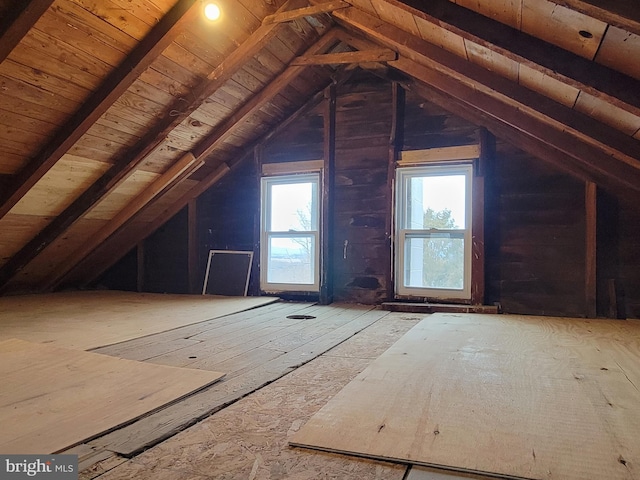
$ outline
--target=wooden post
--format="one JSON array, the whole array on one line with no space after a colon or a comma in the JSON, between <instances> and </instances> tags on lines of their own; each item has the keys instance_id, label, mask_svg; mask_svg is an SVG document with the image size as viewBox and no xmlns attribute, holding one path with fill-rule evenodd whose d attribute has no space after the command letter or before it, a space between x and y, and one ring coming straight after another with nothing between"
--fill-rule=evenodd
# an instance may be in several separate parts
<instances>
[{"instance_id":1,"label":"wooden post","mask_svg":"<svg viewBox=\"0 0 640 480\"><path fill-rule=\"evenodd\" d=\"M144 289L144 274L145 270L144 265L144 239L137 244L136 253L137 251L137 291L141 293Z\"/></svg>"},{"instance_id":2,"label":"wooden post","mask_svg":"<svg viewBox=\"0 0 640 480\"><path fill-rule=\"evenodd\" d=\"M597 313L596 304L596 243L597 221L597 185L593 182L589 181L585 183L585 286L585 314L587 318L595 318Z\"/></svg>"},{"instance_id":3,"label":"wooden post","mask_svg":"<svg viewBox=\"0 0 640 480\"><path fill-rule=\"evenodd\" d=\"M336 106L336 84L331 84L326 91L326 108L324 118L324 168L322 182L322 202L321 241L322 245L321 252L321 267L319 303L325 306L333 302L333 292L334 281L333 274L334 270L333 245L333 225L335 178Z\"/></svg>"},{"instance_id":4,"label":"wooden post","mask_svg":"<svg viewBox=\"0 0 640 480\"><path fill-rule=\"evenodd\" d=\"M485 180L485 174L495 155L495 137L484 128L479 131L480 155L475 165L472 189L473 193L472 204L472 253L471 266L472 270L471 301L472 305L481 305L485 303L485 207L486 203Z\"/></svg>"},{"instance_id":5,"label":"wooden post","mask_svg":"<svg viewBox=\"0 0 640 480\"><path fill-rule=\"evenodd\" d=\"M188 202L188 273L189 293L194 294L198 292L198 259L199 247L197 221L197 197Z\"/></svg>"},{"instance_id":6,"label":"wooden post","mask_svg":"<svg viewBox=\"0 0 640 480\"><path fill-rule=\"evenodd\" d=\"M262 186L261 184L264 144L259 144L254 147L255 182L258 193L258 198L256 207L254 211L258 213L254 215L253 262L251 268L249 290L249 295L260 295L261 289L261 242L261 236L262 230L261 225L262 211L261 206L262 200Z\"/></svg>"},{"instance_id":7,"label":"wooden post","mask_svg":"<svg viewBox=\"0 0 640 480\"><path fill-rule=\"evenodd\" d=\"M395 234L394 211L395 205L394 186L396 162L398 158L398 153L402 150L404 142L405 91L398 82L392 82L392 119L389 146L389 152L387 176L387 187L386 192L388 200L387 202L386 223L386 235L388 239L389 245L391 263L388 270L386 277L387 300L392 300L395 295Z\"/></svg>"}]
</instances>

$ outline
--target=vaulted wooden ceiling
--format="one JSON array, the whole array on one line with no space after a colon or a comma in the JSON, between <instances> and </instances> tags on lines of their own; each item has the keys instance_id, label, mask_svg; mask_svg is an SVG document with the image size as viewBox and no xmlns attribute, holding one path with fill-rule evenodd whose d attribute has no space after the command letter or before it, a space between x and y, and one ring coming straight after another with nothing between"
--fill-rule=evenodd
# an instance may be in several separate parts
<instances>
[{"instance_id":1,"label":"vaulted wooden ceiling","mask_svg":"<svg viewBox=\"0 0 640 480\"><path fill-rule=\"evenodd\" d=\"M84 283L114 262L113 251L123 254L206 189L251 152L253 147L321 98L325 87L345 77L355 64L383 75L573 174L624 195L640 197L640 12L634 0L352 0L348 1L292 0L218 0L223 16L214 23L203 18L201 0L0 0L0 292L37 291Z\"/></svg>"}]
</instances>

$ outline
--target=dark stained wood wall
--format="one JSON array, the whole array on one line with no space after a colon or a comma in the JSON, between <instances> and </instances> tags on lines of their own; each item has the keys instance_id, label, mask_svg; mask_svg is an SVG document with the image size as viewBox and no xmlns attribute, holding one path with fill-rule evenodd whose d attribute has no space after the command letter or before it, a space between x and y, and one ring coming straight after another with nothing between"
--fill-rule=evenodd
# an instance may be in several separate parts
<instances>
[{"instance_id":1,"label":"dark stained wood wall","mask_svg":"<svg viewBox=\"0 0 640 480\"><path fill-rule=\"evenodd\" d=\"M498 139L495 156L489 159L486 171L485 248L486 261L485 304L499 303L505 313L585 316L585 187L584 183L523 152L503 139ZM392 271L389 239L386 233L387 209L391 200L387 185L387 170L392 117L392 85L369 75L358 75L337 89L335 210L331 216L334 230L334 300L373 304L387 300L387 286ZM255 162L248 159L198 199L199 263L203 274L208 249L251 249L257 240L255 228L259 213L259 185ZM613 278L626 303L623 314L640 318L640 210L636 205L622 204L601 194L598 198L598 315L608 315L610 301L607 286ZM481 129L407 91L404 112L403 148L408 150L478 143ZM262 160L266 163L321 159L323 155L323 116L327 106L325 100L264 145ZM252 278L253 291L257 291L257 278Z\"/></svg>"},{"instance_id":2,"label":"dark stained wood wall","mask_svg":"<svg viewBox=\"0 0 640 480\"><path fill-rule=\"evenodd\" d=\"M584 183L552 168L507 143L499 142L488 193L490 197L486 213L487 281L486 285L487 303L500 302L504 312L547 315L585 316L585 230Z\"/></svg>"}]
</instances>

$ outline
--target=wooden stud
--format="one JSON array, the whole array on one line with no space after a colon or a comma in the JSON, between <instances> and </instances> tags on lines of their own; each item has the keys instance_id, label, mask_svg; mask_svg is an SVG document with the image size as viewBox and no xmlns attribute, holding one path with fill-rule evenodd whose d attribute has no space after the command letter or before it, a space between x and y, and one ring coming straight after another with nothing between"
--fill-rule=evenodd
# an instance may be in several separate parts
<instances>
[{"instance_id":1,"label":"wooden stud","mask_svg":"<svg viewBox=\"0 0 640 480\"><path fill-rule=\"evenodd\" d=\"M597 185L592 182L586 182L585 185L585 313L587 318L596 318L596 286L597 282L596 269L596 248L597 218Z\"/></svg>"},{"instance_id":2,"label":"wooden stud","mask_svg":"<svg viewBox=\"0 0 640 480\"><path fill-rule=\"evenodd\" d=\"M322 182L322 213L321 236L322 240L321 261L321 274L319 304L327 305L333 302L334 272L333 257L334 245L334 236L333 221L335 198L335 166L336 122L336 106L337 90L334 83L327 88L326 95L326 108L324 114L324 168Z\"/></svg>"},{"instance_id":3,"label":"wooden stud","mask_svg":"<svg viewBox=\"0 0 640 480\"><path fill-rule=\"evenodd\" d=\"M137 271L137 281L136 283L138 292L144 292L144 286L145 270L144 263L145 251L144 240L138 242L136 249ZM100 272L101 275L104 272Z\"/></svg>"},{"instance_id":4,"label":"wooden stud","mask_svg":"<svg viewBox=\"0 0 640 480\"><path fill-rule=\"evenodd\" d=\"M193 198L188 203L188 269L189 291L192 295L198 292L198 246L199 245L197 215L197 199Z\"/></svg>"},{"instance_id":5,"label":"wooden stud","mask_svg":"<svg viewBox=\"0 0 640 480\"><path fill-rule=\"evenodd\" d=\"M404 144L405 99L405 92L401 85L397 82L392 82L392 114L391 129L389 141L389 156L388 160L386 193L388 199L386 209L385 229L389 244L391 263L388 267L386 276L387 290L386 295L388 300L394 299L395 293L396 263L395 226L395 190L394 185L397 160Z\"/></svg>"}]
</instances>

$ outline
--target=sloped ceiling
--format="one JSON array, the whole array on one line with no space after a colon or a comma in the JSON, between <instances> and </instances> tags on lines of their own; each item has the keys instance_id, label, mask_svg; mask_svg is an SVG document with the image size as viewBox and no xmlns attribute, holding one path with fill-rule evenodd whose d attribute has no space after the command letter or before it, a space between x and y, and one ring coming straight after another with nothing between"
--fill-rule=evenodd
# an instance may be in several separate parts
<instances>
[{"instance_id":1,"label":"sloped ceiling","mask_svg":"<svg viewBox=\"0 0 640 480\"><path fill-rule=\"evenodd\" d=\"M350 66L386 63L389 77L419 94L513 142L542 159L617 193L638 197L640 189L640 11L632 0L411 0L291 1L273 0L218 0L223 16L213 23L202 17L203 2L192 0L0 0L0 292L39 291L82 283L106 267L214 183L266 137L321 98L324 88L348 74Z\"/></svg>"}]
</instances>

